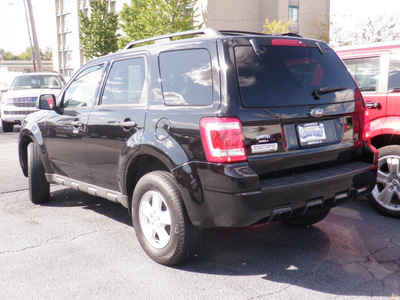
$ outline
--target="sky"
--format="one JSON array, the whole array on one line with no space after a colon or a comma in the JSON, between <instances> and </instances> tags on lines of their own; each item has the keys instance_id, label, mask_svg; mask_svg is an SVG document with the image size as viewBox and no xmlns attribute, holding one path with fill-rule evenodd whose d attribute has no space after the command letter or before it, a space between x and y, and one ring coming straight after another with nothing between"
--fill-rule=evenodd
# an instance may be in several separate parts
<instances>
[{"instance_id":1,"label":"sky","mask_svg":"<svg viewBox=\"0 0 400 300\"><path fill-rule=\"evenodd\" d=\"M377 15L393 14L400 17L400 0L331 0L331 22L342 25L343 29L350 28L354 28L358 22ZM0 48L18 54L24 52L29 45L29 40L23 0L0 0ZM47 47L51 47L55 40L54 34L55 18L54 0L31 0L32 4L39 46L43 51ZM69 1L77 1L75 0L66 0ZM253 1L251 0L242 0L245 1Z\"/></svg>"},{"instance_id":2,"label":"sky","mask_svg":"<svg viewBox=\"0 0 400 300\"><path fill-rule=\"evenodd\" d=\"M24 5L24 0L0 0L0 47L7 51L10 51L14 54L20 54L26 50L26 48L30 46L26 19ZM51 34L49 28L55 28L55 15L54 0L31 0L39 47L44 51L47 47L51 47L57 37L54 36L55 32Z\"/></svg>"}]
</instances>

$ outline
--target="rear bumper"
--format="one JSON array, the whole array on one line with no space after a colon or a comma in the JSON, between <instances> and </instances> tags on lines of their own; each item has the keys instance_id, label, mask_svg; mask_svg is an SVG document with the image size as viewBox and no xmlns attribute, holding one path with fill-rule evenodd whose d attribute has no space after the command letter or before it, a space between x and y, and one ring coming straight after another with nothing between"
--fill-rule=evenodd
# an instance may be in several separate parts
<instances>
[{"instance_id":1,"label":"rear bumper","mask_svg":"<svg viewBox=\"0 0 400 300\"><path fill-rule=\"evenodd\" d=\"M178 183L185 200L185 204L192 222L195 226L204 227L238 227L251 225L260 222L270 222L293 216L301 216L321 207L332 207L348 200L352 200L370 193L376 183L376 169L373 163L355 162L336 167L289 176L265 180L260 180L257 174L245 163L230 165L222 165L206 163L194 162L175 169L173 173Z\"/></svg>"}]
</instances>

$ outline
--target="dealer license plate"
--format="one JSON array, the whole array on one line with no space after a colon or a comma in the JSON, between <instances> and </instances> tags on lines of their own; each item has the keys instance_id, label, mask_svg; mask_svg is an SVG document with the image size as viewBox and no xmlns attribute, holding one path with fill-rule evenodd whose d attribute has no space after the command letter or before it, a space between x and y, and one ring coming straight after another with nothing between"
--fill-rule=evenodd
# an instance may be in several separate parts
<instances>
[{"instance_id":1,"label":"dealer license plate","mask_svg":"<svg viewBox=\"0 0 400 300\"><path fill-rule=\"evenodd\" d=\"M298 125L297 124L297 129L300 145L300 146L304 146L324 143L326 140L326 135L325 131L324 124L319 122L312 122L314 123L309 123Z\"/></svg>"}]
</instances>

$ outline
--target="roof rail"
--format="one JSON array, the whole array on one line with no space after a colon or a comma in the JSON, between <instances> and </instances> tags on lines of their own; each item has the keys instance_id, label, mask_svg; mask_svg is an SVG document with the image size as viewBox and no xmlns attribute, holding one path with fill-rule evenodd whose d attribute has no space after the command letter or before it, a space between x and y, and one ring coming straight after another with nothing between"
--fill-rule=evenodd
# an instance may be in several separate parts
<instances>
[{"instance_id":1,"label":"roof rail","mask_svg":"<svg viewBox=\"0 0 400 300\"><path fill-rule=\"evenodd\" d=\"M178 37L194 35L214 36L214 37L223 35L220 32L212 28L202 28L204 29L186 31L170 34L163 35L149 38L131 42L126 45L123 50L127 50L131 48L136 45L154 41L154 42L162 40L166 40L171 41L173 37Z\"/></svg>"}]
</instances>

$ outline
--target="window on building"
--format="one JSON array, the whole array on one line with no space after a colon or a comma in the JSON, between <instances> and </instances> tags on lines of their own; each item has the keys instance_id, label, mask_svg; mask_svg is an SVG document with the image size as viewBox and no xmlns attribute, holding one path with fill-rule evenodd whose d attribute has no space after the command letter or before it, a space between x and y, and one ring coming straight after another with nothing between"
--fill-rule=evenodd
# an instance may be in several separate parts
<instances>
[{"instance_id":1,"label":"window on building","mask_svg":"<svg viewBox=\"0 0 400 300\"><path fill-rule=\"evenodd\" d=\"M378 82L379 72L379 65L380 57L367 57L369 58L345 59L344 61L347 67L354 77L361 91L367 91L372 92L376 91Z\"/></svg>"},{"instance_id":2,"label":"window on building","mask_svg":"<svg viewBox=\"0 0 400 300\"><path fill-rule=\"evenodd\" d=\"M211 60L209 52L205 49L194 49L190 50L185 50L160 53L160 71L161 75L164 100L165 104L170 105L208 105L212 103L212 81Z\"/></svg>"},{"instance_id":3,"label":"window on building","mask_svg":"<svg viewBox=\"0 0 400 300\"><path fill-rule=\"evenodd\" d=\"M299 7L297 6L289 6L289 20L290 20L294 21L292 22L296 24L298 23L298 17Z\"/></svg>"},{"instance_id":4,"label":"window on building","mask_svg":"<svg viewBox=\"0 0 400 300\"><path fill-rule=\"evenodd\" d=\"M96 94L103 70L103 65L97 65L84 70L78 75L65 91L63 105L62 107L66 108L73 107L85 107L93 105L96 98Z\"/></svg>"},{"instance_id":5,"label":"window on building","mask_svg":"<svg viewBox=\"0 0 400 300\"><path fill-rule=\"evenodd\" d=\"M134 59L122 60L114 62L108 76L102 99L102 105L113 104L139 104L147 100L142 96L144 88L145 78L145 60L142 56Z\"/></svg>"}]
</instances>

